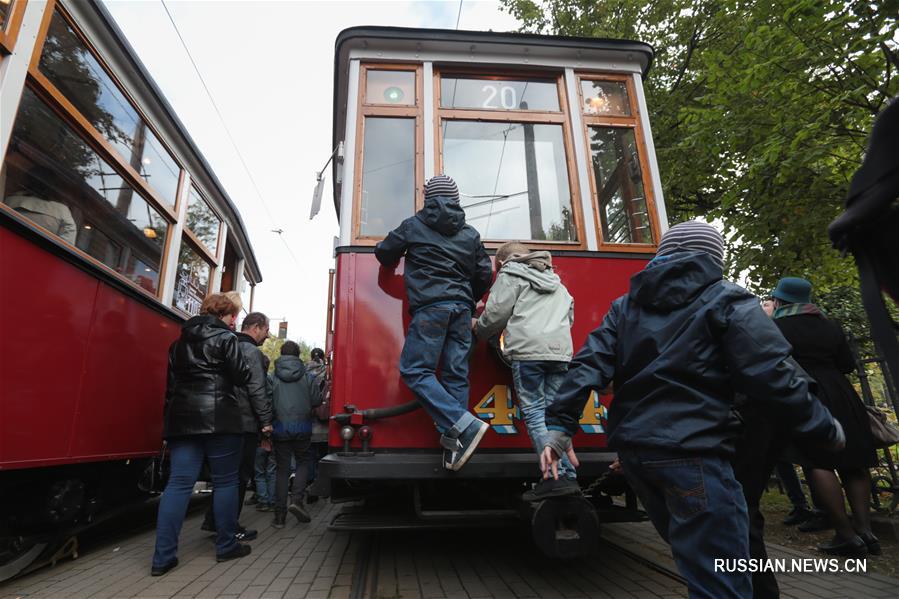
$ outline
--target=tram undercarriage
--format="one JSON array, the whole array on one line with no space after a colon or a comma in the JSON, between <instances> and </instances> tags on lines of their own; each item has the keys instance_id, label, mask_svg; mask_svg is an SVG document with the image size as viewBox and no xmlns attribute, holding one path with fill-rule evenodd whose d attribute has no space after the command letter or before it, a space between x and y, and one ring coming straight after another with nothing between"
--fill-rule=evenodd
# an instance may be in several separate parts
<instances>
[{"instance_id":1,"label":"tram undercarriage","mask_svg":"<svg viewBox=\"0 0 899 599\"><path fill-rule=\"evenodd\" d=\"M601 522L643 521L646 515L637 508L636 498L620 475L608 475L608 467L615 458L614 452L584 452L578 472L583 496L552 498L536 502L522 501L522 494L536 478L536 459L531 453L477 453L461 472L450 472L440 466L440 453L429 452L383 452L366 456L331 454L322 459L312 492L347 505L330 523L331 530L389 530L419 528L448 529L464 527L495 528L526 524L537 547L549 557L572 558L584 555L597 544Z\"/></svg>"}]
</instances>

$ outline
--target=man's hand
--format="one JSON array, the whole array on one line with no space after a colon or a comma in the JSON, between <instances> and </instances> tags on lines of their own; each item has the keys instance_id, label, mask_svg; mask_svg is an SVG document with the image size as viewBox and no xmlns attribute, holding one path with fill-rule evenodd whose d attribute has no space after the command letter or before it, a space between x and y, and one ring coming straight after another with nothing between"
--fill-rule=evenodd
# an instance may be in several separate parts
<instances>
[{"instance_id":1,"label":"man's hand","mask_svg":"<svg viewBox=\"0 0 899 599\"><path fill-rule=\"evenodd\" d=\"M471 331L476 334L477 332L478 319L476 318L472 318L471 321Z\"/></svg>"},{"instance_id":2,"label":"man's hand","mask_svg":"<svg viewBox=\"0 0 899 599\"><path fill-rule=\"evenodd\" d=\"M617 458L610 464L609 469L610 471L616 474L623 474L623 467L621 463L619 458Z\"/></svg>"},{"instance_id":3,"label":"man's hand","mask_svg":"<svg viewBox=\"0 0 899 599\"><path fill-rule=\"evenodd\" d=\"M271 425L267 425L263 427L262 426L261 433L264 435L269 434L272 432L273 428Z\"/></svg>"},{"instance_id":4,"label":"man's hand","mask_svg":"<svg viewBox=\"0 0 899 599\"><path fill-rule=\"evenodd\" d=\"M546 445L540 457L541 469L543 473L543 479L549 479L551 475L554 480L558 480L558 471L560 456L550 447ZM579 462L572 446L568 448L566 454L570 462L575 468L579 466Z\"/></svg>"}]
</instances>

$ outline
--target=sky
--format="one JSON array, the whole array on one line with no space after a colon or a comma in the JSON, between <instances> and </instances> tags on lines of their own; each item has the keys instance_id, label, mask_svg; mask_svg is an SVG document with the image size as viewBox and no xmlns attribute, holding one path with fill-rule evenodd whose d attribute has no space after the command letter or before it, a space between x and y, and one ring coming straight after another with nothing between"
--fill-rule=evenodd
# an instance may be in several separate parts
<instances>
[{"instance_id":1,"label":"sky","mask_svg":"<svg viewBox=\"0 0 899 599\"><path fill-rule=\"evenodd\" d=\"M328 268L333 268L333 239L338 233L329 169L320 213L310 222L309 214L316 172L321 169L331 152L334 41L341 30L361 24L435 28L455 28L460 1L299 1L165 0L168 7L225 121L223 126L186 53L160 0L103 0L109 10L190 133L240 211L262 272L263 282L256 288L254 308L266 313L273 321L288 320L288 338L324 346ZM518 29L519 23L493 0L463 0L459 29L509 31ZM224 126L237 145L250 173L244 168ZM272 229L284 230L280 238Z\"/></svg>"}]
</instances>

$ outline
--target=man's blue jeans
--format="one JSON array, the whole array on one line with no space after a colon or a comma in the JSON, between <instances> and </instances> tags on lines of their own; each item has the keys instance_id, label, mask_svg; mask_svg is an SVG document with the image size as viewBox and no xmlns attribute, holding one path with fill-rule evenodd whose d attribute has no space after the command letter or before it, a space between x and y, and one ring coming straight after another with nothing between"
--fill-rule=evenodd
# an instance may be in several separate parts
<instances>
[{"instance_id":1,"label":"man's blue jeans","mask_svg":"<svg viewBox=\"0 0 899 599\"><path fill-rule=\"evenodd\" d=\"M537 361L517 360L512 362L512 370L518 404L526 424L526 428L536 452L540 455L544 449L547 430L545 422L545 413L547 404L552 402L568 371L568 363L557 361ZM576 480L576 472L566 455L561 457L559 468L559 477Z\"/></svg>"},{"instance_id":2,"label":"man's blue jeans","mask_svg":"<svg viewBox=\"0 0 899 599\"><path fill-rule=\"evenodd\" d=\"M276 465L273 451L267 451L261 447L257 447L256 451L254 468L255 472L256 497L259 504L270 505L274 505L275 485L275 479Z\"/></svg>"},{"instance_id":3,"label":"man's blue jeans","mask_svg":"<svg viewBox=\"0 0 899 599\"><path fill-rule=\"evenodd\" d=\"M400 359L400 369L401 377L436 424L438 431L452 437L457 437L476 419L468 410L469 391L468 370L468 353L472 343L471 322L471 308L465 304L452 302L432 305L418 309L412 317ZM441 380L435 375L439 366L441 373Z\"/></svg>"},{"instance_id":4,"label":"man's blue jeans","mask_svg":"<svg viewBox=\"0 0 899 599\"><path fill-rule=\"evenodd\" d=\"M199 476L204 460L208 462L215 491L213 495L213 508L217 530L216 545L217 554L221 555L234 549L237 543L235 536L237 529L238 476L243 438L242 434L208 434L185 437L176 437L169 440L171 471L169 479L160 501L158 511L156 545L153 560L153 567L163 567L171 563L177 556L178 539L193 490Z\"/></svg>"},{"instance_id":5,"label":"man's blue jeans","mask_svg":"<svg viewBox=\"0 0 899 599\"><path fill-rule=\"evenodd\" d=\"M749 558L747 509L741 486L734 477L730 462L720 456L674 453L660 450L627 448L619 450L618 454L626 477L660 535L671 545L674 558L680 572L687 580L689 597L707 599L752 598L751 573L715 572L715 559L737 560Z\"/></svg>"}]
</instances>

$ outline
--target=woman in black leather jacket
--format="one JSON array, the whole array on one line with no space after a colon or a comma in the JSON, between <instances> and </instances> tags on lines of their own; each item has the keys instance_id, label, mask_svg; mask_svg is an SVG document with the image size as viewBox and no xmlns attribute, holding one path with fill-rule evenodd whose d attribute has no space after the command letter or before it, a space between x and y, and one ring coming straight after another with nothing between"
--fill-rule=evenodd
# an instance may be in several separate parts
<instances>
[{"instance_id":1,"label":"woman in black leather jacket","mask_svg":"<svg viewBox=\"0 0 899 599\"><path fill-rule=\"evenodd\" d=\"M218 562L249 555L251 547L236 542L238 474L243 436L242 418L235 387L245 385L250 379L250 370L239 349L237 338L231 330L242 303L237 293L210 294L202 304L201 314L190 319L183 325L181 336L170 348L165 408L164 434L170 451L171 473L159 505L156 545L151 574L158 577L177 566L177 543L192 491L205 460L209 465L215 490L213 501L217 530L216 549Z\"/></svg>"}]
</instances>

